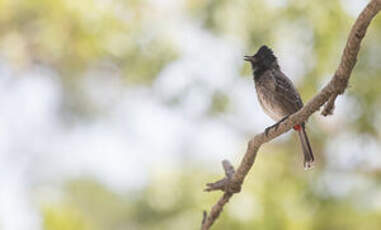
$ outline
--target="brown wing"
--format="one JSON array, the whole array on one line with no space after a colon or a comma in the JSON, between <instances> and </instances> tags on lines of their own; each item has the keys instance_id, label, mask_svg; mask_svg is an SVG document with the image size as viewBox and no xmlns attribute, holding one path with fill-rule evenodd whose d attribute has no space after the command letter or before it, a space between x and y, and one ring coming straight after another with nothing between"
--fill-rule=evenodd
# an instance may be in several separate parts
<instances>
[{"instance_id":1,"label":"brown wing","mask_svg":"<svg viewBox=\"0 0 381 230\"><path fill-rule=\"evenodd\" d=\"M272 75L275 85L275 92L277 100L281 101L284 105L286 109L290 114L295 112L299 110L299 109L303 107L303 103L298 92L289 78L279 70L274 70L272 71Z\"/></svg>"}]
</instances>

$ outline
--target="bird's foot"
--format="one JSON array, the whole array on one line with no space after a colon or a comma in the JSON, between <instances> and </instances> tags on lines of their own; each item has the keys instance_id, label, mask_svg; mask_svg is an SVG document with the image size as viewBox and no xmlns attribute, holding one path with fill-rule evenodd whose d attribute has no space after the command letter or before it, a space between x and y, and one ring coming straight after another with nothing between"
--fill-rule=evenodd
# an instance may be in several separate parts
<instances>
[{"instance_id":1,"label":"bird's foot","mask_svg":"<svg viewBox=\"0 0 381 230\"><path fill-rule=\"evenodd\" d=\"M278 128L279 124L285 120L290 116L288 115L284 117L273 125L266 128L265 131L265 136L268 136L268 131L269 133L270 129L275 128L275 130Z\"/></svg>"}]
</instances>

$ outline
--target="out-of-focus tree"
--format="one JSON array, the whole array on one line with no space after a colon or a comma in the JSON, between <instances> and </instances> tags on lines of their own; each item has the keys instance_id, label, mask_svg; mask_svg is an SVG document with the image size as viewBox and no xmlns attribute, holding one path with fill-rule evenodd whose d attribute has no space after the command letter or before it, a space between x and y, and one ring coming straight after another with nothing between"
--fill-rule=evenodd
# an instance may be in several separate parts
<instances>
[{"instance_id":1,"label":"out-of-focus tree","mask_svg":"<svg viewBox=\"0 0 381 230\"><path fill-rule=\"evenodd\" d=\"M1 47L0 56L18 71L28 71L34 68L44 67L56 74L64 87L64 97L62 114L70 113L74 116L84 117L88 119L98 113L96 102L91 101L83 92L81 81L82 77L92 74L91 70L98 72L104 72L109 75L110 81L117 77L121 77L126 84L150 84L162 68L176 57L176 50L168 34L162 32L152 19L154 9L149 3L142 1L111 1L107 3L102 1L93 0L77 1L60 0L54 1L44 0L22 1L5 0L0 2L0 39Z\"/></svg>"},{"instance_id":2,"label":"out-of-focus tree","mask_svg":"<svg viewBox=\"0 0 381 230\"><path fill-rule=\"evenodd\" d=\"M113 1L109 3L91 0L77 1L58 0L54 1L45 0L25 1L16 1L6 0L1 2L0 11L4 13L0 17L2 48L1 54L12 64L22 67L27 67L32 64L48 65L60 73L63 78L76 78L81 76L87 69L103 62L110 62L121 68L122 74L128 82L150 82L162 67L175 57L175 51L169 37L159 31L153 31L151 27L155 23L149 21L153 10L147 2L141 1Z\"/></svg>"},{"instance_id":3,"label":"out-of-focus tree","mask_svg":"<svg viewBox=\"0 0 381 230\"><path fill-rule=\"evenodd\" d=\"M231 201L213 229L348 229L364 228L377 230L381 223L381 212L370 205L357 198L375 190L375 186L364 189L353 189L344 196L338 197L326 191L318 172L307 175L294 167L290 167L294 160L287 156L293 152L277 148L271 148L275 152L281 153L264 156L257 162L257 166L247 180L242 192ZM212 205L219 194L210 194L206 195L199 189L208 178L219 176L209 173L201 168L185 168L181 170L160 170L153 173L152 179L147 187L141 190L130 191L125 193L116 193L99 184L90 178L68 182L64 189L65 195L61 201L50 203L45 212L46 230L55 229L53 223L60 221L71 223L78 226L71 229L86 229L85 226L97 226L91 229L179 229L198 229L201 217L201 210ZM71 209L70 215L66 212Z\"/></svg>"}]
</instances>

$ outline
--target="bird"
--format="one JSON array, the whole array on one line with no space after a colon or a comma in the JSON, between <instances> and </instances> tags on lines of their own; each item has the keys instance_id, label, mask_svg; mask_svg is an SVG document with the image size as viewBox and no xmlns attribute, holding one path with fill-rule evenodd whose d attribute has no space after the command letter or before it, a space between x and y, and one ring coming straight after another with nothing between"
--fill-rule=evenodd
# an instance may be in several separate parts
<instances>
[{"instance_id":1,"label":"bird","mask_svg":"<svg viewBox=\"0 0 381 230\"><path fill-rule=\"evenodd\" d=\"M303 103L299 93L289 78L281 71L277 58L271 49L263 44L253 56L244 56L244 60L250 62L253 73L253 78L259 103L266 114L272 119L277 122L275 125L271 126L265 130L265 134L267 135L269 129L276 127L290 115L298 111L303 107ZM305 128L305 122L294 126L293 129L298 132L304 156L304 168L308 169L312 167L314 161L314 157L308 137Z\"/></svg>"}]
</instances>

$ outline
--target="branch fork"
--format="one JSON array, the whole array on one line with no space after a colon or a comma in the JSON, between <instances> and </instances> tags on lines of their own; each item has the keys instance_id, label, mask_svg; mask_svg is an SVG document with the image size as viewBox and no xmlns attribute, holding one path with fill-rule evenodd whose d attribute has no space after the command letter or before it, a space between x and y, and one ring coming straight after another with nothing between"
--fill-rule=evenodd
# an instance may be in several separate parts
<instances>
[{"instance_id":1,"label":"branch fork","mask_svg":"<svg viewBox=\"0 0 381 230\"><path fill-rule=\"evenodd\" d=\"M210 192L212 191L221 190L221 191L233 194L234 193L239 193L241 189L241 185L240 184L232 183L232 179L235 172L234 168L231 163L227 160L223 160L222 165L225 172L225 177L213 183L207 183L206 186L207 186L204 191Z\"/></svg>"}]
</instances>

